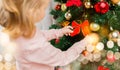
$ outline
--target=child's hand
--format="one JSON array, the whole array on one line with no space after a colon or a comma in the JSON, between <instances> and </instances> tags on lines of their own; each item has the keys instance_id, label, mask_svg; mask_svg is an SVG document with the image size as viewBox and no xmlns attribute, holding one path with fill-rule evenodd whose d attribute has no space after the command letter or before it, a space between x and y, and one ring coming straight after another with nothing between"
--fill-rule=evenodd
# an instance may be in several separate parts
<instances>
[{"instance_id":1,"label":"child's hand","mask_svg":"<svg viewBox=\"0 0 120 70\"><path fill-rule=\"evenodd\" d=\"M63 34L67 36L71 34L72 33L73 33L72 29L73 31L73 27L69 26L67 26L63 28L62 29Z\"/></svg>"}]
</instances>

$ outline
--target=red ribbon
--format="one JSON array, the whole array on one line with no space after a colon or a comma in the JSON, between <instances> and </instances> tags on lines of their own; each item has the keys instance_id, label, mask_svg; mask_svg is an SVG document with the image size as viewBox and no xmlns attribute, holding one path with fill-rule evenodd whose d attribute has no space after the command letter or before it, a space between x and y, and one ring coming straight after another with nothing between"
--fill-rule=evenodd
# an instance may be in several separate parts
<instances>
[{"instance_id":1,"label":"red ribbon","mask_svg":"<svg viewBox=\"0 0 120 70\"><path fill-rule=\"evenodd\" d=\"M73 34L72 32L70 36L72 36L72 37L80 33L80 29L81 29L84 36L88 35L90 32L91 31L87 28L89 25L88 19L87 21L86 19L83 23L79 24L77 22L73 21L72 24L73 29L74 27Z\"/></svg>"},{"instance_id":2,"label":"red ribbon","mask_svg":"<svg viewBox=\"0 0 120 70\"><path fill-rule=\"evenodd\" d=\"M111 70L108 68L103 66L99 66L98 69L99 70Z\"/></svg>"},{"instance_id":3,"label":"red ribbon","mask_svg":"<svg viewBox=\"0 0 120 70\"><path fill-rule=\"evenodd\" d=\"M82 4L81 0L68 0L66 4L67 7L73 6L77 6L78 7L82 5Z\"/></svg>"}]
</instances>

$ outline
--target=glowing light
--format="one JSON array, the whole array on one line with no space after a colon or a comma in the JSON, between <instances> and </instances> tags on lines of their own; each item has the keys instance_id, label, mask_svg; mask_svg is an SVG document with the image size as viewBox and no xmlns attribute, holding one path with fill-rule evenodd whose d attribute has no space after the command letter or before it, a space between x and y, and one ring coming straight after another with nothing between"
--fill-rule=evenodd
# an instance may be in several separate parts
<instances>
[{"instance_id":1,"label":"glowing light","mask_svg":"<svg viewBox=\"0 0 120 70\"><path fill-rule=\"evenodd\" d=\"M13 56L11 54L7 53L4 55L5 62L6 61L7 62L11 62L13 60Z\"/></svg>"},{"instance_id":2,"label":"glowing light","mask_svg":"<svg viewBox=\"0 0 120 70\"><path fill-rule=\"evenodd\" d=\"M101 42L99 42L96 46L97 49L101 51L102 50L104 49L104 44Z\"/></svg>"},{"instance_id":3,"label":"glowing light","mask_svg":"<svg viewBox=\"0 0 120 70\"><path fill-rule=\"evenodd\" d=\"M5 33L1 32L0 33L0 44L3 46L8 45L6 44L10 42L10 40L9 35Z\"/></svg>"},{"instance_id":4,"label":"glowing light","mask_svg":"<svg viewBox=\"0 0 120 70\"><path fill-rule=\"evenodd\" d=\"M119 52L115 52L115 56L114 54L115 58L116 59L118 60L120 57L120 53Z\"/></svg>"},{"instance_id":5,"label":"glowing light","mask_svg":"<svg viewBox=\"0 0 120 70\"><path fill-rule=\"evenodd\" d=\"M90 61L93 61L93 54L91 53L89 53L87 57L86 55L86 59Z\"/></svg>"},{"instance_id":6,"label":"glowing light","mask_svg":"<svg viewBox=\"0 0 120 70\"><path fill-rule=\"evenodd\" d=\"M96 59L101 57L101 53L99 52L95 52L97 53L93 53L93 57Z\"/></svg>"},{"instance_id":7,"label":"glowing light","mask_svg":"<svg viewBox=\"0 0 120 70\"><path fill-rule=\"evenodd\" d=\"M90 33L92 34L89 34L87 40L90 44L95 45L99 42L99 38L98 34L94 33Z\"/></svg>"},{"instance_id":8,"label":"glowing light","mask_svg":"<svg viewBox=\"0 0 120 70\"><path fill-rule=\"evenodd\" d=\"M1 54L0 56L0 62L4 61L3 60L3 56Z\"/></svg>"},{"instance_id":9,"label":"glowing light","mask_svg":"<svg viewBox=\"0 0 120 70\"><path fill-rule=\"evenodd\" d=\"M115 60L114 54L113 51L108 51L107 54L107 60L110 62L114 62Z\"/></svg>"},{"instance_id":10,"label":"glowing light","mask_svg":"<svg viewBox=\"0 0 120 70\"><path fill-rule=\"evenodd\" d=\"M18 46L13 42L8 43L8 46L5 47L5 52L7 53L14 54L16 50L16 46Z\"/></svg>"},{"instance_id":11,"label":"glowing light","mask_svg":"<svg viewBox=\"0 0 120 70\"><path fill-rule=\"evenodd\" d=\"M94 46L93 46L89 44L90 45L87 45L86 49L89 53L90 52L94 51Z\"/></svg>"},{"instance_id":12,"label":"glowing light","mask_svg":"<svg viewBox=\"0 0 120 70\"><path fill-rule=\"evenodd\" d=\"M114 46L114 42L110 40L110 41L107 42L107 47L109 48L113 48Z\"/></svg>"}]
</instances>

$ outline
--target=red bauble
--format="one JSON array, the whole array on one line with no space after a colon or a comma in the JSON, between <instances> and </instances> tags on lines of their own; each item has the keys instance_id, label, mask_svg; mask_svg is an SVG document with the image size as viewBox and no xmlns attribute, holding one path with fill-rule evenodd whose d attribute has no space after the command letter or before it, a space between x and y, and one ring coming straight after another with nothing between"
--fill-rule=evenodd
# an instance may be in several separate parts
<instances>
[{"instance_id":1,"label":"red bauble","mask_svg":"<svg viewBox=\"0 0 120 70\"><path fill-rule=\"evenodd\" d=\"M55 44L58 44L60 41L60 39L56 39L55 42Z\"/></svg>"},{"instance_id":2,"label":"red bauble","mask_svg":"<svg viewBox=\"0 0 120 70\"><path fill-rule=\"evenodd\" d=\"M103 66L99 66L98 69L99 70L110 70L110 69Z\"/></svg>"},{"instance_id":3,"label":"red bauble","mask_svg":"<svg viewBox=\"0 0 120 70\"><path fill-rule=\"evenodd\" d=\"M82 4L81 0L67 0L66 6L68 7L75 6L79 7L83 5Z\"/></svg>"},{"instance_id":4,"label":"red bauble","mask_svg":"<svg viewBox=\"0 0 120 70\"><path fill-rule=\"evenodd\" d=\"M115 58L114 55L112 56L107 56L107 61L110 62L115 62Z\"/></svg>"},{"instance_id":5,"label":"red bauble","mask_svg":"<svg viewBox=\"0 0 120 70\"><path fill-rule=\"evenodd\" d=\"M61 9L61 5L57 4L59 5L56 5L55 10L60 10Z\"/></svg>"},{"instance_id":6,"label":"red bauble","mask_svg":"<svg viewBox=\"0 0 120 70\"><path fill-rule=\"evenodd\" d=\"M108 2L102 1L97 3L94 5L94 7L96 12L99 13L104 14L108 12L109 10L109 6Z\"/></svg>"}]
</instances>

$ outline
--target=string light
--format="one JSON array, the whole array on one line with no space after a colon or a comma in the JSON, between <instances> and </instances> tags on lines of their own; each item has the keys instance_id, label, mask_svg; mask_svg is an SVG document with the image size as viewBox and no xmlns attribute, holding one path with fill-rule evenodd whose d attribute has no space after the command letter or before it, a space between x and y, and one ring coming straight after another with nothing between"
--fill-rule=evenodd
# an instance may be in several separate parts
<instances>
[{"instance_id":1,"label":"string light","mask_svg":"<svg viewBox=\"0 0 120 70\"><path fill-rule=\"evenodd\" d=\"M96 47L97 49L101 51L102 50L104 49L104 44L101 42L99 42Z\"/></svg>"}]
</instances>

